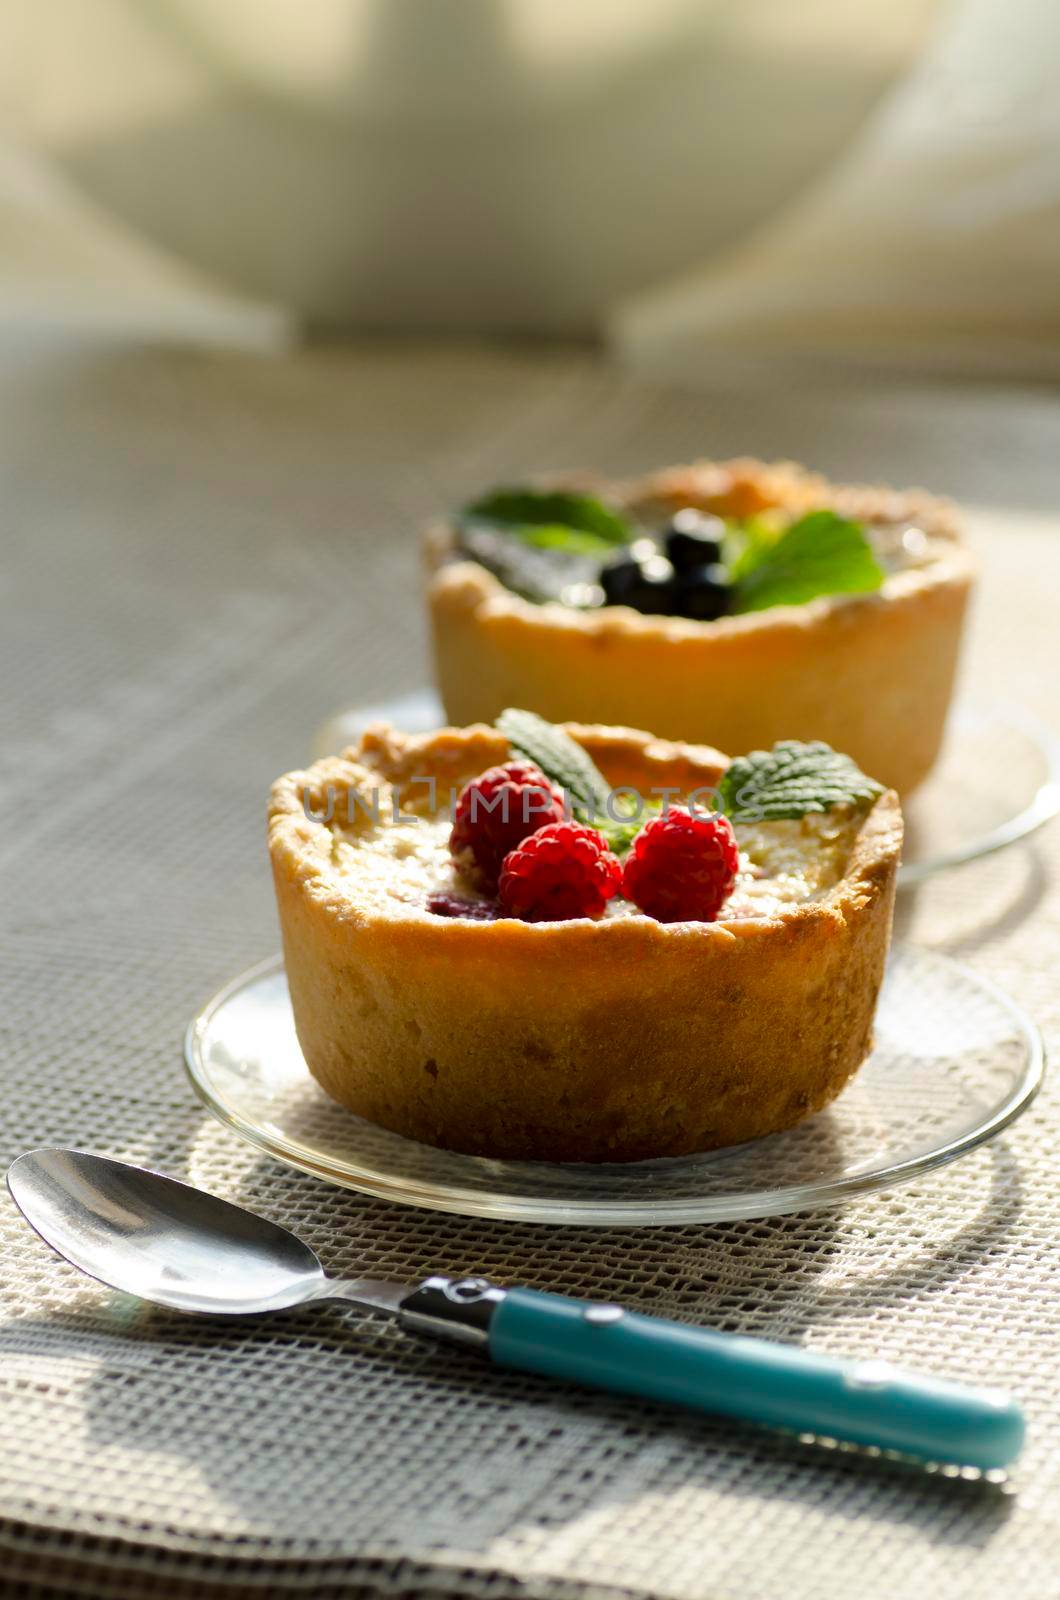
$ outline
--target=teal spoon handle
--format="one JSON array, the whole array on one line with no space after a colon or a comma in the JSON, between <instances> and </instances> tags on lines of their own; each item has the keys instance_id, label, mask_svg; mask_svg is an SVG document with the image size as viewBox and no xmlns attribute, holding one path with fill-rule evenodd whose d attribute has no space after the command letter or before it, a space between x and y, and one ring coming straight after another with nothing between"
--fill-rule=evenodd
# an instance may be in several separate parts
<instances>
[{"instance_id":1,"label":"teal spoon handle","mask_svg":"<svg viewBox=\"0 0 1060 1600\"><path fill-rule=\"evenodd\" d=\"M907 1372L878 1361L838 1361L800 1348L679 1324L609 1306L513 1287L498 1300L489 1323L488 1350L495 1363L590 1386L778 1427L906 1453L925 1459L988 1470L1004 1468L1016 1458L1023 1442L1024 1426L1020 1409L1006 1394Z\"/></svg>"}]
</instances>

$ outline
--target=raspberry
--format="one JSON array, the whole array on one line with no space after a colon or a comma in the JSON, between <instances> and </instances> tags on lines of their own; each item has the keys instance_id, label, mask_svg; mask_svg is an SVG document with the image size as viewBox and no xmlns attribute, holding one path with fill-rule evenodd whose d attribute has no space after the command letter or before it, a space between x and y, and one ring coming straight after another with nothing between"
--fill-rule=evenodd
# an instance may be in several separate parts
<instances>
[{"instance_id":1,"label":"raspberry","mask_svg":"<svg viewBox=\"0 0 1060 1600\"><path fill-rule=\"evenodd\" d=\"M529 835L546 825L564 819L564 795L533 763L513 761L489 769L466 785L458 798L450 840L450 853L459 866L470 869L472 875L486 892L495 891L504 858Z\"/></svg>"},{"instance_id":2,"label":"raspberry","mask_svg":"<svg viewBox=\"0 0 1060 1600\"><path fill-rule=\"evenodd\" d=\"M572 822L557 822L538 830L505 858L499 885L499 900L503 912L530 922L566 920L579 917L600 918L607 902L618 890L621 882L621 865L597 830Z\"/></svg>"},{"instance_id":3,"label":"raspberry","mask_svg":"<svg viewBox=\"0 0 1060 1600\"><path fill-rule=\"evenodd\" d=\"M689 921L713 921L733 889L739 865L739 850L730 820L722 814L696 815L681 807L672 807L665 815L649 822L635 837L624 867L623 893L643 911L662 922Z\"/></svg>"}]
</instances>

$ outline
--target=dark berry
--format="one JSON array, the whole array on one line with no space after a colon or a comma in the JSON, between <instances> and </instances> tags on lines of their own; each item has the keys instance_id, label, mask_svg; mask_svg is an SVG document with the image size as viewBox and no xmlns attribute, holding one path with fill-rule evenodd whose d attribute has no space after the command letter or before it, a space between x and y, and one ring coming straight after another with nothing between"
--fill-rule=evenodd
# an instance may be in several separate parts
<instances>
[{"instance_id":1,"label":"dark berry","mask_svg":"<svg viewBox=\"0 0 1060 1600\"><path fill-rule=\"evenodd\" d=\"M724 529L721 519L689 509L676 512L664 534L664 552L676 572L680 574L722 561Z\"/></svg>"},{"instance_id":2,"label":"dark berry","mask_svg":"<svg viewBox=\"0 0 1060 1600\"><path fill-rule=\"evenodd\" d=\"M483 921L494 920L498 914L496 904L490 901L473 901L445 891L438 891L429 895L426 904L427 911L435 915L447 918L462 918Z\"/></svg>"},{"instance_id":3,"label":"dark berry","mask_svg":"<svg viewBox=\"0 0 1060 1600\"><path fill-rule=\"evenodd\" d=\"M674 607L676 614L697 621L712 621L727 614L731 603L731 589L725 568L720 563L712 563L681 574L677 581L677 590Z\"/></svg>"},{"instance_id":4,"label":"dark berry","mask_svg":"<svg viewBox=\"0 0 1060 1600\"><path fill-rule=\"evenodd\" d=\"M609 604L624 604L628 595L634 592L641 581L642 576L640 563L629 556L621 556L604 566L600 572L600 583Z\"/></svg>"},{"instance_id":5,"label":"dark berry","mask_svg":"<svg viewBox=\"0 0 1060 1600\"><path fill-rule=\"evenodd\" d=\"M674 572L669 562L656 553L639 560L631 555L621 556L600 570L600 582L609 605L624 605L646 614L666 614L671 611L675 594Z\"/></svg>"}]
</instances>

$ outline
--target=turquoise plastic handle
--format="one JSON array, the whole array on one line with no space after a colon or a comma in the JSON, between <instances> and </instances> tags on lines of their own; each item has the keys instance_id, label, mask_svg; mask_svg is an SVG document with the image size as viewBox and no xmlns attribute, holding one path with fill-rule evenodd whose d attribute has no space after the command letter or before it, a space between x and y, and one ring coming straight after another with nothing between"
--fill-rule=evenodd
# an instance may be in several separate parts
<instances>
[{"instance_id":1,"label":"turquoise plastic handle","mask_svg":"<svg viewBox=\"0 0 1060 1600\"><path fill-rule=\"evenodd\" d=\"M990 1470L1005 1467L1017 1457L1025 1435L1021 1410L1006 1394L906 1372L877 1361L842 1362L789 1346L679 1324L610 1307L519 1288L510 1290L493 1315L489 1339L490 1355L500 1365L769 1425L902 1452L926 1459Z\"/></svg>"}]
</instances>

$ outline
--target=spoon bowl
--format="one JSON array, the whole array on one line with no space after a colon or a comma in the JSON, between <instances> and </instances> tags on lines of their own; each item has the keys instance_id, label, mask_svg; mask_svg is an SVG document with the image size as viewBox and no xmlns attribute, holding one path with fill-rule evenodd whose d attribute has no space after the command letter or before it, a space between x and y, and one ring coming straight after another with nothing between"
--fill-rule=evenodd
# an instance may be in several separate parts
<instances>
[{"instance_id":1,"label":"spoon bowl","mask_svg":"<svg viewBox=\"0 0 1060 1600\"><path fill-rule=\"evenodd\" d=\"M39 1149L20 1156L9 1169L8 1186L16 1204L43 1239L74 1265L106 1285L179 1311L215 1314L251 1314L284 1308L335 1294L339 1284L327 1278L314 1250L288 1230L230 1203L171 1178L90 1153L67 1149Z\"/></svg>"}]
</instances>

